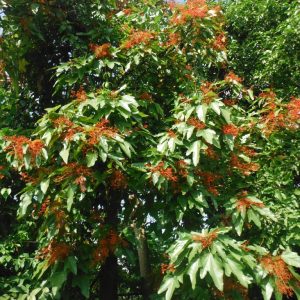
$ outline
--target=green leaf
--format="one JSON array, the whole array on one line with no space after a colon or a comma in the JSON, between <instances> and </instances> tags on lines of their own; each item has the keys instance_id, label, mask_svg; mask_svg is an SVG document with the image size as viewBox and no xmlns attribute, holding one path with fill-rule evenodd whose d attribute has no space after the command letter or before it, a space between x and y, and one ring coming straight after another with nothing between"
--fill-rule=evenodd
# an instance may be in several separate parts
<instances>
[{"instance_id":1,"label":"green leaf","mask_svg":"<svg viewBox=\"0 0 300 300\"><path fill-rule=\"evenodd\" d=\"M215 137L216 133L214 130L210 129L204 129L203 132L202 130L200 135L204 138L207 143L212 144L213 144L213 138Z\"/></svg>"},{"instance_id":2,"label":"green leaf","mask_svg":"<svg viewBox=\"0 0 300 300\"><path fill-rule=\"evenodd\" d=\"M243 271L242 270L242 266L236 262L232 260L231 260L228 256L226 261L232 272L243 286L247 288L249 283L251 283L251 279L248 276L244 275Z\"/></svg>"},{"instance_id":3,"label":"green leaf","mask_svg":"<svg viewBox=\"0 0 300 300\"><path fill-rule=\"evenodd\" d=\"M225 108L221 108L220 110L223 117L227 123L230 123L231 119L230 121L230 116L231 114L229 110Z\"/></svg>"},{"instance_id":4,"label":"green leaf","mask_svg":"<svg viewBox=\"0 0 300 300\"><path fill-rule=\"evenodd\" d=\"M201 141L195 141L192 146L192 150L193 156L192 158L194 166L197 166L199 162L200 158Z\"/></svg>"},{"instance_id":5,"label":"green leaf","mask_svg":"<svg viewBox=\"0 0 300 300\"><path fill-rule=\"evenodd\" d=\"M66 259L65 263L65 267L67 270L71 270L71 272L75 275L77 275L77 262L75 257L74 256L70 256Z\"/></svg>"},{"instance_id":6,"label":"green leaf","mask_svg":"<svg viewBox=\"0 0 300 300\"><path fill-rule=\"evenodd\" d=\"M281 254L282 259L289 265L293 266L297 268L300 268L300 256L295 252L293 252L286 250Z\"/></svg>"},{"instance_id":7,"label":"green leaf","mask_svg":"<svg viewBox=\"0 0 300 300\"><path fill-rule=\"evenodd\" d=\"M208 271L211 276L216 287L221 291L223 291L223 278L224 272L218 259L213 257L212 253L211 255L210 253L208 264L209 262L209 266Z\"/></svg>"},{"instance_id":8,"label":"green leaf","mask_svg":"<svg viewBox=\"0 0 300 300\"><path fill-rule=\"evenodd\" d=\"M58 289L60 289L62 285L63 285L67 278L67 276L66 272L62 271L61 272L57 272L53 274L50 278L50 283L51 281L52 286Z\"/></svg>"},{"instance_id":9,"label":"green leaf","mask_svg":"<svg viewBox=\"0 0 300 300\"><path fill-rule=\"evenodd\" d=\"M124 141L122 142L124 143L120 143L120 146L121 148L128 157L131 158L130 144L128 142Z\"/></svg>"},{"instance_id":10,"label":"green leaf","mask_svg":"<svg viewBox=\"0 0 300 300\"><path fill-rule=\"evenodd\" d=\"M69 186L67 192L67 210L70 211L73 204L74 198L74 191L73 186Z\"/></svg>"},{"instance_id":11,"label":"green leaf","mask_svg":"<svg viewBox=\"0 0 300 300\"><path fill-rule=\"evenodd\" d=\"M47 180L43 180L40 185L41 187L41 191L44 193L42 194L46 194L47 191L49 186L50 180L51 179L45 179Z\"/></svg>"},{"instance_id":12,"label":"green leaf","mask_svg":"<svg viewBox=\"0 0 300 300\"><path fill-rule=\"evenodd\" d=\"M68 162L70 147L66 147L68 148L63 148L59 153L59 154L65 163L67 164Z\"/></svg>"},{"instance_id":13,"label":"green leaf","mask_svg":"<svg viewBox=\"0 0 300 300\"><path fill-rule=\"evenodd\" d=\"M268 281L266 285L263 287L262 292L262 293L264 300L270 300L272 296L274 289L271 283Z\"/></svg>"},{"instance_id":14,"label":"green leaf","mask_svg":"<svg viewBox=\"0 0 300 300\"><path fill-rule=\"evenodd\" d=\"M197 106L196 111L198 117L200 121L205 122L206 117L207 109L208 108L206 104L202 104L202 105Z\"/></svg>"},{"instance_id":15,"label":"green leaf","mask_svg":"<svg viewBox=\"0 0 300 300\"><path fill-rule=\"evenodd\" d=\"M93 151L89 151L86 156L87 162L87 167L90 167L94 166L97 160L98 156L97 152Z\"/></svg>"},{"instance_id":16,"label":"green leaf","mask_svg":"<svg viewBox=\"0 0 300 300\"><path fill-rule=\"evenodd\" d=\"M199 269L200 265L200 260L197 258L191 265L187 273L190 277L191 282L192 286L192 289L195 289L196 281L196 274Z\"/></svg>"}]
</instances>

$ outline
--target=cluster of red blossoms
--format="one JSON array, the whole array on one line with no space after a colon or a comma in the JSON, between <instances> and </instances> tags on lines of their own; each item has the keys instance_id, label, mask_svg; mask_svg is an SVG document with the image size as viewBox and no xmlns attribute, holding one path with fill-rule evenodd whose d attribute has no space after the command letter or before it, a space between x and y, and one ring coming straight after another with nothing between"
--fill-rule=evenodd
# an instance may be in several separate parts
<instances>
[{"instance_id":1,"label":"cluster of red blossoms","mask_svg":"<svg viewBox=\"0 0 300 300\"><path fill-rule=\"evenodd\" d=\"M232 154L231 158L230 163L232 167L237 169L243 174L247 176L251 174L252 172L256 172L259 168L260 167L259 164L252 162L246 163L248 162L242 162L237 155L233 154Z\"/></svg>"},{"instance_id":2,"label":"cluster of red blossoms","mask_svg":"<svg viewBox=\"0 0 300 300\"><path fill-rule=\"evenodd\" d=\"M92 42L89 46L90 50L93 51L96 58L99 59L112 56L111 55L110 50L111 44L109 43L105 43L101 45L92 44Z\"/></svg>"},{"instance_id":3,"label":"cluster of red blossoms","mask_svg":"<svg viewBox=\"0 0 300 300\"><path fill-rule=\"evenodd\" d=\"M67 244L63 242L58 242L54 240L52 240L49 244L49 245L43 248L39 251L39 256L38 254L37 259L47 259L48 261L48 265L52 265L57 261L66 259L71 251L71 247Z\"/></svg>"},{"instance_id":4,"label":"cluster of red blossoms","mask_svg":"<svg viewBox=\"0 0 300 300\"><path fill-rule=\"evenodd\" d=\"M239 77L235 74L233 74L235 73L231 71L226 75L224 80L229 83L240 83L244 80L243 79Z\"/></svg>"},{"instance_id":5,"label":"cluster of red blossoms","mask_svg":"<svg viewBox=\"0 0 300 300\"><path fill-rule=\"evenodd\" d=\"M208 146L206 150L205 148L205 154L210 158L214 160L218 160L218 158L219 158L217 153L215 151L211 146Z\"/></svg>"},{"instance_id":6,"label":"cluster of red blossoms","mask_svg":"<svg viewBox=\"0 0 300 300\"><path fill-rule=\"evenodd\" d=\"M203 250L209 247L218 236L218 229L215 230L209 233L204 235L205 234L196 234L192 235L192 239L194 242L201 243L202 245Z\"/></svg>"},{"instance_id":7,"label":"cluster of red blossoms","mask_svg":"<svg viewBox=\"0 0 300 300\"><path fill-rule=\"evenodd\" d=\"M274 276L277 289L280 293L289 297L293 297L293 291L291 287L290 287L288 283L293 277L290 271L289 270L287 265L280 256L278 256L272 257L271 255L267 255L263 257L262 257L260 261L260 262L262 266L269 274Z\"/></svg>"},{"instance_id":8,"label":"cluster of red blossoms","mask_svg":"<svg viewBox=\"0 0 300 300\"><path fill-rule=\"evenodd\" d=\"M87 177L91 176L92 174L91 170L87 167L74 162L65 165L63 174L56 177L54 180L57 183L59 183L70 177L75 177L75 178L74 182L78 185L80 186L80 190L83 192L87 191L86 190L86 183Z\"/></svg>"},{"instance_id":9,"label":"cluster of red blossoms","mask_svg":"<svg viewBox=\"0 0 300 300\"><path fill-rule=\"evenodd\" d=\"M174 3L176 2L171 2L170 5L170 9L175 12L174 13L174 14L170 21L172 24L179 25L184 24L189 20L197 18L201 19L207 16L208 8L208 7L205 0L188 0L186 4L182 5Z\"/></svg>"},{"instance_id":10,"label":"cluster of red blossoms","mask_svg":"<svg viewBox=\"0 0 300 300\"><path fill-rule=\"evenodd\" d=\"M226 49L226 37L224 33L222 33L218 35L213 43L212 47L214 48L212 49L218 50L222 50Z\"/></svg>"},{"instance_id":11,"label":"cluster of red blossoms","mask_svg":"<svg viewBox=\"0 0 300 300\"><path fill-rule=\"evenodd\" d=\"M161 264L161 274L164 274L168 271L172 273L176 272L175 271L175 267L174 264Z\"/></svg>"},{"instance_id":12,"label":"cluster of red blossoms","mask_svg":"<svg viewBox=\"0 0 300 300\"><path fill-rule=\"evenodd\" d=\"M66 117L62 116L52 121L55 127L60 127L64 128L63 133L63 139L67 141L71 140L76 133L84 131L83 130L83 128L75 124Z\"/></svg>"},{"instance_id":13,"label":"cluster of red blossoms","mask_svg":"<svg viewBox=\"0 0 300 300\"><path fill-rule=\"evenodd\" d=\"M149 168L151 173L160 173L161 176L165 178L169 181L173 182L177 182L178 180L178 178L174 173L173 169L170 167L165 168L164 162L160 162L156 167L150 165L152 164L146 164L146 168L147 166Z\"/></svg>"},{"instance_id":14,"label":"cluster of red blossoms","mask_svg":"<svg viewBox=\"0 0 300 300\"><path fill-rule=\"evenodd\" d=\"M5 136L4 138L5 140L10 142L10 143L5 149L5 151L9 151L10 154L15 154L18 159L23 159L24 155L23 151L23 147L24 145L28 145L28 151L31 156L32 161L33 160L41 153L43 146L44 148L44 143L43 141L39 139L31 141L31 140L24 136L17 136L13 135L15 136Z\"/></svg>"},{"instance_id":15,"label":"cluster of red blossoms","mask_svg":"<svg viewBox=\"0 0 300 300\"><path fill-rule=\"evenodd\" d=\"M112 173L110 177L110 187L115 190L117 190L126 189L128 185L128 182L126 177L123 173L122 171L115 169Z\"/></svg>"},{"instance_id":16,"label":"cluster of red blossoms","mask_svg":"<svg viewBox=\"0 0 300 300\"><path fill-rule=\"evenodd\" d=\"M201 170L197 171L196 170L196 175L200 176L201 178L201 180L209 192L214 195L217 196L219 195L219 192L216 186L216 181L220 179L223 176L210 172L199 171Z\"/></svg>"},{"instance_id":17,"label":"cluster of red blossoms","mask_svg":"<svg viewBox=\"0 0 300 300\"><path fill-rule=\"evenodd\" d=\"M300 98L298 98L292 97L290 102L288 103L287 107L288 113L288 115L291 121L299 121L300 119Z\"/></svg>"},{"instance_id":18,"label":"cluster of red blossoms","mask_svg":"<svg viewBox=\"0 0 300 300\"><path fill-rule=\"evenodd\" d=\"M92 146L98 143L101 136L102 137L103 136L112 138L113 137L117 134L118 130L115 128L108 126L109 122L110 121L106 119L102 119L100 122L96 123L94 127L88 132L89 136L88 144Z\"/></svg>"},{"instance_id":19,"label":"cluster of red blossoms","mask_svg":"<svg viewBox=\"0 0 300 300\"><path fill-rule=\"evenodd\" d=\"M231 124L227 124L222 127L222 132L227 135L237 136L239 132L239 130L235 125Z\"/></svg>"},{"instance_id":20,"label":"cluster of red blossoms","mask_svg":"<svg viewBox=\"0 0 300 300\"><path fill-rule=\"evenodd\" d=\"M244 192L241 192L237 201L236 202L236 207L238 211L244 211L248 209L252 206L257 206L255 207L263 208L264 206L264 204L259 202L256 202L248 198L247 199L248 192L246 191L242 191Z\"/></svg>"},{"instance_id":21,"label":"cluster of red blossoms","mask_svg":"<svg viewBox=\"0 0 300 300\"><path fill-rule=\"evenodd\" d=\"M4 170L6 168L4 166L0 165L0 171ZM0 172L0 180L4 178L5 177L3 173L2 175Z\"/></svg>"},{"instance_id":22,"label":"cluster of red blossoms","mask_svg":"<svg viewBox=\"0 0 300 300\"><path fill-rule=\"evenodd\" d=\"M133 31L130 35L128 39L122 44L122 48L129 49L137 45L141 44L145 44L145 45L149 43L151 39L152 39L156 36L152 33L147 31Z\"/></svg>"},{"instance_id":23,"label":"cluster of red blossoms","mask_svg":"<svg viewBox=\"0 0 300 300\"><path fill-rule=\"evenodd\" d=\"M204 122L197 120L199 119L193 118L189 118L187 122L187 124L188 124L195 127L197 130L201 130L205 128L206 126Z\"/></svg>"},{"instance_id":24,"label":"cluster of red blossoms","mask_svg":"<svg viewBox=\"0 0 300 300\"><path fill-rule=\"evenodd\" d=\"M100 240L97 247L94 251L92 257L93 255L93 264L104 262L105 260L109 255L109 254L114 253L117 247L121 244L126 247L126 242L113 230L111 229L105 237Z\"/></svg>"},{"instance_id":25,"label":"cluster of red blossoms","mask_svg":"<svg viewBox=\"0 0 300 300\"><path fill-rule=\"evenodd\" d=\"M87 100L87 96L86 92L83 87L84 86L81 86L78 91L74 92L76 91L71 91L71 97L75 99L79 102L83 102L83 101Z\"/></svg>"},{"instance_id":26,"label":"cluster of red blossoms","mask_svg":"<svg viewBox=\"0 0 300 300\"><path fill-rule=\"evenodd\" d=\"M170 47L171 46L175 46L179 44L181 40L181 38L179 34L177 33L170 33L168 36L168 41L166 42L166 46Z\"/></svg>"}]
</instances>

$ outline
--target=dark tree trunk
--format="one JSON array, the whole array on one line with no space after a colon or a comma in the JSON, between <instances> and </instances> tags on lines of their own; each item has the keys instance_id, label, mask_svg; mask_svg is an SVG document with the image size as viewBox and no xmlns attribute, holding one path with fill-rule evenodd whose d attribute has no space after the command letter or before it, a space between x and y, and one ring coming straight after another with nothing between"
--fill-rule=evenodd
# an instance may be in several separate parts
<instances>
[{"instance_id":1,"label":"dark tree trunk","mask_svg":"<svg viewBox=\"0 0 300 300\"><path fill-rule=\"evenodd\" d=\"M100 278L100 285L99 296L100 300L118 300L118 263L117 258L112 252L102 265L99 278ZM108 224L109 228L117 232L118 221L118 211L120 207L121 200L124 199L123 193L119 191L113 191L111 190L107 193L105 206L106 216L105 224Z\"/></svg>"}]
</instances>

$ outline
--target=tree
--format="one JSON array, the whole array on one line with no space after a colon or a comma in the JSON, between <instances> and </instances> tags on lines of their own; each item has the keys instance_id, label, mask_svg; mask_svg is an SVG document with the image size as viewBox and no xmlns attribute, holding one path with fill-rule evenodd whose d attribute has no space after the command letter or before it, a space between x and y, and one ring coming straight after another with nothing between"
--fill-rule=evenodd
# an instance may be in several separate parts
<instances>
[{"instance_id":1,"label":"tree","mask_svg":"<svg viewBox=\"0 0 300 300\"><path fill-rule=\"evenodd\" d=\"M15 201L18 207L18 226L19 242L7 231L1 249L4 254L1 263L6 277L1 278L0 289L6 299L22 298L55 299L84 298L117 299L118 295L127 292L143 294L143 298L215 299L259 297L258 288L265 299L271 299L273 292L277 298L299 294L296 269L300 267L300 259L296 252L299 246L296 198L300 190L293 182L299 170L299 98L281 99L271 89L256 94L242 85L242 79L226 68L226 36L221 8L201 0L191 0L181 5L153 0L101 4L94 2L83 4L75 15L81 22L53 41L58 48L54 55L60 57L51 67L55 67L55 79L45 79L50 91L44 98L36 92L46 102L37 109L28 107L28 117L40 116L43 107L49 106L34 128L23 123L17 130L2 129L1 154L3 158L2 174L4 203ZM15 67L7 67L2 84L5 104L19 103L21 91L27 90L31 104L36 98L32 82L38 69L34 64L31 76L25 76L20 89L20 76L13 77ZM36 32L34 23L51 24L53 14L66 11L61 2L20 3L34 14L26 28L32 34ZM13 34L14 14L20 13L20 6L7 4L4 32L4 48L7 54L17 34L17 43L26 39L24 32ZM65 52L59 48L66 36L68 46ZM38 35L42 41L45 36L42 24ZM9 109L17 121L18 109ZM141 290L135 287L138 278ZM75 39L79 32L85 37ZM68 25L68 17L61 24ZM49 96L55 92L55 101Z\"/></svg>"}]
</instances>

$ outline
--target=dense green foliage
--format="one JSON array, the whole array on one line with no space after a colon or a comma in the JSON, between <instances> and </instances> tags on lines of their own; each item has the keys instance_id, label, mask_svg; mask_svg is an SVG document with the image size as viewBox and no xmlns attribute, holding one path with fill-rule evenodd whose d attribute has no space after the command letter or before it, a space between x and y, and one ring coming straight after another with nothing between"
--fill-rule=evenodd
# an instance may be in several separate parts
<instances>
[{"instance_id":1,"label":"dense green foliage","mask_svg":"<svg viewBox=\"0 0 300 300\"><path fill-rule=\"evenodd\" d=\"M1 198L0 217L4 221L0 226L0 294L3 299L114 299L125 294L141 295L145 299L262 299L300 297L299 278L300 258L297 254L300 245L299 206L299 120L300 106L297 68L300 62L296 52L288 53L300 43L294 26L299 20L296 2L255 1L245 0L226 5L225 18L219 6L200 0L190 0L184 5L168 4L161 1L75 1L2 1L4 15L0 18L4 36L1 40L0 117L0 178ZM232 69L245 80L234 74Z\"/></svg>"}]
</instances>

